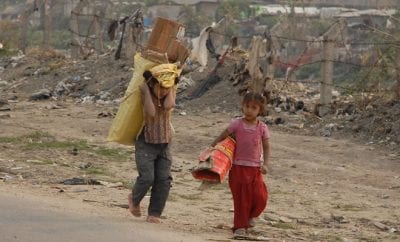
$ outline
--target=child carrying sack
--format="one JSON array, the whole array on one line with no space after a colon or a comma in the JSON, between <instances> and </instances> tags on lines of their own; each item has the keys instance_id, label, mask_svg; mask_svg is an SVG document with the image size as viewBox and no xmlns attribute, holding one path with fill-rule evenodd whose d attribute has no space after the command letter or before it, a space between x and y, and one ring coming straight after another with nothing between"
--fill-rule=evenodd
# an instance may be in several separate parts
<instances>
[{"instance_id":1,"label":"child carrying sack","mask_svg":"<svg viewBox=\"0 0 400 242\"><path fill-rule=\"evenodd\" d=\"M199 164L192 172L193 177L200 180L211 182L217 182L222 183L224 179L231 167L236 143L233 138L228 136L227 138L220 142L214 147L206 149L200 154L199 159Z\"/></svg>"},{"instance_id":2,"label":"child carrying sack","mask_svg":"<svg viewBox=\"0 0 400 242\"><path fill-rule=\"evenodd\" d=\"M134 65L135 67L133 75L123 98L121 102L117 113L113 121L108 134L108 141L113 141L121 144L128 145L134 145L136 137L138 133L142 127L143 123L143 110L140 91L139 89L140 85L144 82L143 72L150 69L158 64L142 57L140 53L137 53L134 57Z\"/></svg>"},{"instance_id":3,"label":"child carrying sack","mask_svg":"<svg viewBox=\"0 0 400 242\"><path fill-rule=\"evenodd\" d=\"M175 86L175 80L180 74L182 70L177 68L176 64L159 64L143 58L139 52L134 58L135 67L133 75L124 96L122 100L115 118L114 119L108 134L108 141L112 141L126 145L134 145L137 136L143 127L144 121L142 102L139 87L144 82L143 71L149 70L156 79L157 79L161 86L168 88Z\"/></svg>"}]
</instances>

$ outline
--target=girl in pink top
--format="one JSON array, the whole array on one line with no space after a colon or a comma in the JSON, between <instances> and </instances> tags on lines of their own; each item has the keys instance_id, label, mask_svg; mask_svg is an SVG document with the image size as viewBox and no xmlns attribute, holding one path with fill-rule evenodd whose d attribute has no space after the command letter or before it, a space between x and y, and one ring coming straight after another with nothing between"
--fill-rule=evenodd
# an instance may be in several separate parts
<instances>
[{"instance_id":1,"label":"girl in pink top","mask_svg":"<svg viewBox=\"0 0 400 242\"><path fill-rule=\"evenodd\" d=\"M227 128L216 138L212 144L214 146L228 136L233 135L236 141L236 146L232 168L229 173L229 184L233 198L234 208L234 224L233 228L234 234L234 238L239 238L246 235L248 227L254 227L254 219L260 215L266 207L268 195L267 188L263 180L262 174L266 174L270 155L270 151L269 140L270 136L268 128L266 124L258 120L257 116L265 114L265 98L260 94L252 92L245 93L242 103L243 118L233 119Z\"/></svg>"}]
</instances>

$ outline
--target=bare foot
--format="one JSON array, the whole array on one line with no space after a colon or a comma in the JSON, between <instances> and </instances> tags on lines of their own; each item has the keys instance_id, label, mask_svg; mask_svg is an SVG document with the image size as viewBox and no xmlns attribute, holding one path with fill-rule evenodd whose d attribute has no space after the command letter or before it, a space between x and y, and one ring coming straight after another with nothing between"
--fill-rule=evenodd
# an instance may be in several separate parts
<instances>
[{"instance_id":1,"label":"bare foot","mask_svg":"<svg viewBox=\"0 0 400 242\"><path fill-rule=\"evenodd\" d=\"M255 227L255 222L256 224L255 219L256 218L250 218L249 221L249 226L251 227Z\"/></svg>"},{"instance_id":2,"label":"bare foot","mask_svg":"<svg viewBox=\"0 0 400 242\"><path fill-rule=\"evenodd\" d=\"M146 220L147 222L152 223L158 223L156 224L161 223L161 221L159 217L152 216L148 216Z\"/></svg>"},{"instance_id":3,"label":"bare foot","mask_svg":"<svg viewBox=\"0 0 400 242\"><path fill-rule=\"evenodd\" d=\"M132 195L132 193L128 195L128 202L129 210L133 216L138 217L142 216L141 215L140 206L140 204L136 205L133 204Z\"/></svg>"}]
</instances>

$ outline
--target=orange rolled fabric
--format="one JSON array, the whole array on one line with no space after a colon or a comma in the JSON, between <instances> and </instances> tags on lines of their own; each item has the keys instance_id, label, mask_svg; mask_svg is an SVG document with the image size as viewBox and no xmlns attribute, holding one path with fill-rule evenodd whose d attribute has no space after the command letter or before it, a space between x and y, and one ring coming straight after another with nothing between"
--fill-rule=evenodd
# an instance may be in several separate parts
<instances>
[{"instance_id":1,"label":"orange rolled fabric","mask_svg":"<svg viewBox=\"0 0 400 242\"><path fill-rule=\"evenodd\" d=\"M192 172L193 177L200 180L211 182L217 182L222 183L227 174L231 167L236 143L234 139L230 137L228 137L220 142L214 147L206 149L200 154L199 159L199 164Z\"/></svg>"}]
</instances>

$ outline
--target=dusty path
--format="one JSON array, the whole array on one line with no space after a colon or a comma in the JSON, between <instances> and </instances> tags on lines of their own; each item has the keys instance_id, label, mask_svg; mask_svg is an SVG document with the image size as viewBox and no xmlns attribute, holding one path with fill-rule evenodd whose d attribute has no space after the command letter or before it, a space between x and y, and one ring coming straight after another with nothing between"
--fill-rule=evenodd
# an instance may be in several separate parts
<instances>
[{"instance_id":1,"label":"dusty path","mask_svg":"<svg viewBox=\"0 0 400 242\"><path fill-rule=\"evenodd\" d=\"M93 209L84 206L80 203L68 201L64 202L53 198L44 200L37 197L11 191L0 185L0 232L2 241L45 242L51 242L56 241L60 242L81 241L93 242L108 241L118 241L122 242L135 241L139 242L143 241L154 242L164 241L169 242L184 241L188 242L197 241L203 241L203 239L189 234L179 233L162 229L155 225L135 222L127 218L122 218L101 213L97 214L93 211L89 213Z\"/></svg>"},{"instance_id":2,"label":"dusty path","mask_svg":"<svg viewBox=\"0 0 400 242\"><path fill-rule=\"evenodd\" d=\"M395 154L388 153L372 145L345 139L341 140L292 134L280 132L271 126L272 136L271 142L272 148L271 171L265 178L269 188L269 203L265 212L253 232L277 241L400 241L400 158ZM12 118L0 119L0 166L2 174L11 177L0 185L18 188L25 187L24 192L32 193L45 200L53 196L80 203L84 206L90 206L117 217L129 217L128 212L119 205L126 205L126 197L129 191L128 184L136 175L132 154L133 148L106 143L105 138L113 117L100 118L96 116L101 112L111 111L113 107L78 105L70 102L60 103L56 109L53 102L41 102L37 103L15 103L10 114ZM174 182L165 213L165 219L162 228L185 232L208 239L229 239L231 235L229 230L233 214L230 193L226 183L202 191L198 189L200 184L192 178L189 169L193 167L198 155L226 125L233 114L229 113L214 113L209 111L195 112L185 110L187 115L181 116L176 112L174 122L176 131L173 152L175 159L173 169ZM61 179L83 176L111 182L123 182L124 186L116 188L101 186L70 186L58 183ZM79 146L78 154L71 154L71 147L67 145L62 147L47 146L43 147L44 139L56 141L73 139L86 140L90 147ZM34 131L47 132L52 138L40 134L41 145L36 144L34 139L30 135L31 143L18 139L14 141L10 138L30 134ZM111 156L104 156L105 148L116 150L121 154L128 153L122 160L116 160ZM94 167L84 170L81 165L90 163ZM143 219L129 218L143 224Z\"/></svg>"}]
</instances>

